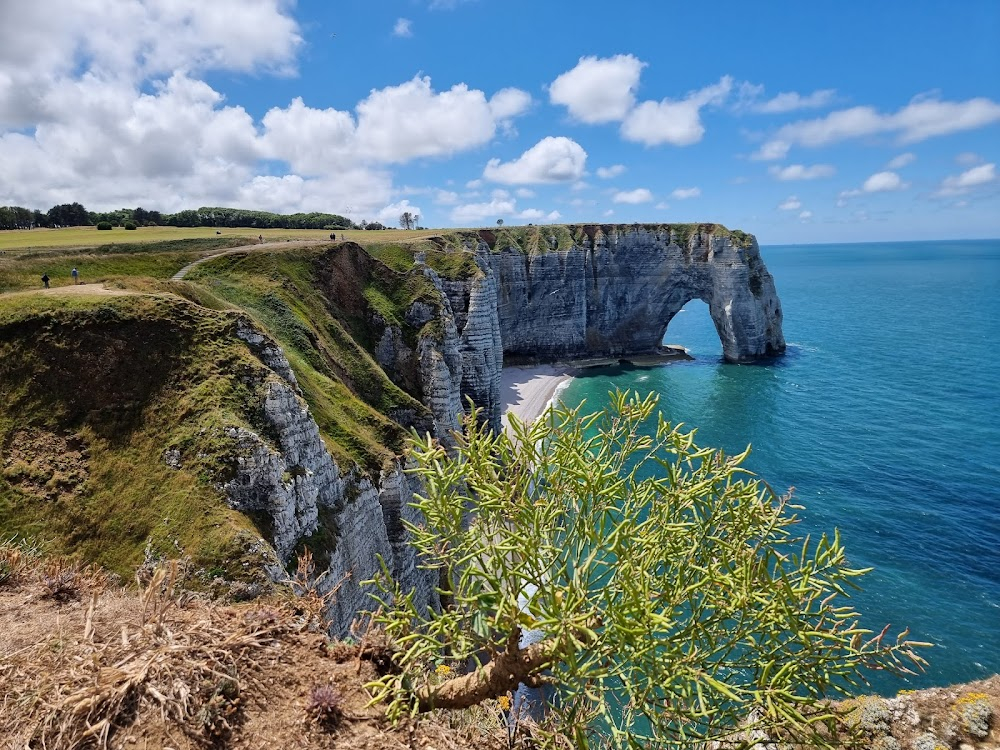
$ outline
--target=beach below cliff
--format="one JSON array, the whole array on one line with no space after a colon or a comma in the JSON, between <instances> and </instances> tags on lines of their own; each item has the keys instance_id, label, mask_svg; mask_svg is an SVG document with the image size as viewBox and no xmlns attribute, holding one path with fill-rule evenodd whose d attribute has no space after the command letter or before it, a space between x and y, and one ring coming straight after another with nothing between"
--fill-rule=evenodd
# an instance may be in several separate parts
<instances>
[{"instance_id":1,"label":"beach below cliff","mask_svg":"<svg viewBox=\"0 0 1000 750\"><path fill-rule=\"evenodd\" d=\"M515 414L521 421L531 422L543 413L548 405L557 395L561 388L567 386L574 376L575 370L571 367L560 365L540 365L523 367L505 366L502 371L500 396L503 428L508 428L508 414Z\"/></svg>"}]
</instances>

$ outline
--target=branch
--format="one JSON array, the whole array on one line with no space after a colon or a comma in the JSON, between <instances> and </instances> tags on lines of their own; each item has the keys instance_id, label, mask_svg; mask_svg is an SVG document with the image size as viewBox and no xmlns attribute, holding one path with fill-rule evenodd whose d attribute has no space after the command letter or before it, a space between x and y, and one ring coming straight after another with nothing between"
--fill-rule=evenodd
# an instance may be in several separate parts
<instances>
[{"instance_id":1,"label":"branch","mask_svg":"<svg viewBox=\"0 0 1000 750\"><path fill-rule=\"evenodd\" d=\"M456 709L468 708L490 698L502 696L515 689L519 683L536 684L538 672L556 660L556 641L546 640L523 649L506 650L483 667L469 674L451 679L439 685L427 685L417 690L418 710L424 712L439 708Z\"/></svg>"}]
</instances>

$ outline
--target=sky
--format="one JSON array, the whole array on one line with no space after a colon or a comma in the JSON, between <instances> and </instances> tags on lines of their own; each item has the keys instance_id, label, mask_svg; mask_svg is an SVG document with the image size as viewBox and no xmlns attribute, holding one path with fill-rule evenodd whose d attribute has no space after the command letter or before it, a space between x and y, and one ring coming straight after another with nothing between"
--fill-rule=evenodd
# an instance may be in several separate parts
<instances>
[{"instance_id":1,"label":"sky","mask_svg":"<svg viewBox=\"0 0 1000 750\"><path fill-rule=\"evenodd\" d=\"M411 211L428 227L595 222L716 222L756 234L762 244L1000 237L1000 2L993 0L843 0L837 3L640 0L298 0L0 0L0 204L45 209L77 200L93 211L139 206L164 212L218 205L283 212L324 211L396 226L401 212Z\"/></svg>"}]
</instances>

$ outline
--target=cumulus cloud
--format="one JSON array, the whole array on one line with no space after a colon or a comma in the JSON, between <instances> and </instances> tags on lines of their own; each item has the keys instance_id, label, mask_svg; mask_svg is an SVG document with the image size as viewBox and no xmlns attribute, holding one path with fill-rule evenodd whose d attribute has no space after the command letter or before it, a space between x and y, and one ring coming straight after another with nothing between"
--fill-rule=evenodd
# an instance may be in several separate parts
<instances>
[{"instance_id":1,"label":"cumulus cloud","mask_svg":"<svg viewBox=\"0 0 1000 750\"><path fill-rule=\"evenodd\" d=\"M516 209L516 202L509 198L495 198L488 202L470 203L457 206L451 212L450 216L452 221L456 223L470 225L488 219L494 219L513 214Z\"/></svg>"},{"instance_id":2,"label":"cumulus cloud","mask_svg":"<svg viewBox=\"0 0 1000 750\"><path fill-rule=\"evenodd\" d=\"M726 75L717 83L691 93L682 100L645 101L633 108L622 123L621 134L627 140L650 146L669 144L679 146L691 145L701 140L705 131L700 116L701 109L707 106L720 104L725 100L732 88L732 78Z\"/></svg>"},{"instance_id":3,"label":"cumulus cloud","mask_svg":"<svg viewBox=\"0 0 1000 750\"><path fill-rule=\"evenodd\" d=\"M16 4L4 4L0 10L0 127L24 128L40 121L58 121L66 110L56 90L65 82L81 80L80 61L85 61L85 73L100 81L129 85L182 70L189 74L207 70L244 72L259 71L286 73L293 71L295 56L303 41L299 28L283 0L220 0L206 3L195 0L177 0L169 3L108 2L104 0L40 0Z\"/></svg>"},{"instance_id":4,"label":"cumulus cloud","mask_svg":"<svg viewBox=\"0 0 1000 750\"><path fill-rule=\"evenodd\" d=\"M388 227L394 227L399 225L399 218L405 212L409 212L415 216L420 217L423 213L419 206L412 205L407 198L398 202L387 205L380 209L375 215L378 221Z\"/></svg>"},{"instance_id":5,"label":"cumulus cloud","mask_svg":"<svg viewBox=\"0 0 1000 750\"><path fill-rule=\"evenodd\" d=\"M397 19L393 28L393 36L405 38L408 37L412 37L412 20L401 17Z\"/></svg>"},{"instance_id":6,"label":"cumulus cloud","mask_svg":"<svg viewBox=\"0 0 1000 750\"><path fill-rule=\"evenodd\" d=\"M658 210L667 210L671 207L665 202L661 202L656 204L655 208Z\"/></svg>"},{"instance_id":7,"label":"cumulus cloud","mask_svg":"<svg viewBox=\"0 0 1000 750\"><path fill-rule=\"evenodd\" d=\"M533 101L529 93L516 88L505 88L496 93L489 101L489 106L494 118L499 121L506 121L527 111Z\"/></svg>"},{"instance_id":8,"label":"cumulus cloud","mask_svg":"<svg viewBox=\"0 0 1000 750\"><path fill-rule=\"evenodd\" d=\"M579 144L567 137L549 137L543 139L512 162L503 163L498 159L490 159L484 171L484 178L504 184L534 184L570 182L580 179L584 172L587 154Z\"/></svg>"},{"instance_id":9,"label":"cumulus cloud","mask_svg":"<svg viewBox=\"0 0 1000 750\"><path fill-rule=\"evenodd\" d=\"M795 196L789 196L785 201L778 205L778 209L781 210L792 211L800 209L802 205L799 199Z\"/></svg>"},{"instance_id":10,"label":"cumulus cloud","mask_svg":"<svg viewBox=\"0 0 1000 750\"><path fill-rule=\"evenodd\" d=\"M907 166L916 160L916 155L910 152L906 152L899 155L890 160L887 165L887 168L891 170L900 169Z\"/></svg>"},{"instance_id":11,"label":"cumulus cloud","mask_svg":"<svg viewBox=\"0 0 1000 750\"><path fill-rule=\"evenodd\" d=\"M638 188L630 191L621 191L614 194L612 198L614 203L629 204L639 204L653 201L653 195L647 188Z\"/></svg>"},{"instance_id":12,"label":"cumulus cloud","mask_svg":"<svg viewBox=\"0 0 1000 750\"><path fill-rule=\"evenodd\" d=\"M526 188L520 188L515 191L516 197L528 199L534 198L536 194L534 191Z\"/></svg>"},{"instance_id":13,"label":"cumulus cloud","mask_svg":"<svg viewBox=\"0 0 1000 750\"><path fill-rule=\"evenodd\" d=\"M881 113L867 105L834 112L822 118L794 122L784 126L756 152L755 158L764 159L782 158L792 146L819 147L851 139L883 134L894 135L898 142L904 144L920 142L929 138L975 129L1000 121L1000 104L981 97L959 102L945 101L932 97L918 97L894 113Z\"/></svg>"},{"instance_id":14,"label":"cumulus cloud","mask_svg":"<svg viewBox=\"0 0 1000 750\"><path fill-rule=\"evenodd\" d=\"M910 184L903 181L897 173L890 171L882 171L872 175L865 180L860 189L843 190L839 195L837 205L842 207L847 203L846 199L869 193L889 192L900 191L909 188Z\"/></svg>"},{"instance_id":15,"label":"cumulus cloud","mask_svg":"<svg viewBox=\"0 0 1000 750\"><path fill-rule=\"evenodd\" d=\"M425 157L446 157L484 144L530 105L530 95L513 88L499 91L492 97L461 84L436 92L426 76L374 91L352 110L314 108L301 98L271 109L257 122L243 107L231 104L199 74L214 71L281 75L293 72L302 37L287 0L152 0L126 3L103 0L39 0L18 8L17 23L3 23L5 12L0 8L0 159L5 177L0 183L0 203L35 206L78 200L97 210L139 203L167 211L198 205L234 204L270 210L335 210L367 218L391 204L392 178L384 166ZM438 197L446 203L459 200L446 193ZM271 162L261 175L262 160Z\"/></svg>"},{"instance_id":16,"label":"cumulus cloud","mask_svg":"<svg viewBox=\"0 0 1000 750\"><path fill-rule=\"evenodd\" d=\"M784 167L773 166L768 170L772 176L781 181L810 180L829 177L835 174L836 170L832 165L824 164L819 164L808 166L800 164L795 164Z\"/></svg>"},{"instance_id":17,"label":"cumulus cloud","mask_svg":"<svg viewBox=\"0 0 1000 750\"><path fill-rule=\"evenodd\" d=\"M701 195L701 191L699 187L691 187L689 188L677 188L670 194L672 198L679 200L691 199Z\"/></svg>"},{"instance_id":18,"label":"cumulus cloud","mask_svg":"<svg viewBox=\"0 0 1000 750\"><path fill-rule=\"evenodd\" d=\"M862 190L867 193L880 192L887 192L901 190L907 188L909 185L901 180L897 173L890 171L883 171L874 174L865 180L862 186Z\"/></svg>"},{"instance_id":19,"label":"cumulus cloud","mask_svg":"<svg viewBox=\"0 0 1000 750\"><path fill-rule=\"evenodd\" d=\"M533 222L538 221L543 219L550 223L558 221L561 217L560 213L554 210L548 213L538 209L531 208L524 210L517 214L517 218Z\"/></svg>"},{"instance_id":20,"label":"cumulus cloud","mask_svg":"<svg viewBox=\"0 0 1000 750\"><path fill-rule=\"evenodd\" d=\"M940 196L949 196L965 194L976 188L994 182L997 178L996 163L988 163L971 168L958 175L949 176L944 179L940 188L936 193Z\"/></svg>"},{"instance_id":21,"label":"cumulus cloud","mask_svg":"<svg viewBox=\"0 0 1000 750\"><path fill-rule=\"evenodd\" d=\"M632 55L617 55L610 58L582 57L574 68L558 76L549 87L550 102L566 106L573 118L585 123L594 124L621 121L633 106L641 72L647 64Z\"/></svg>"},{"instance_id":22,"label":"cumulus cloud","mask_svg":"<svg viewBox=\"0 0 1000 750\"><path fill-rule=\"evenodd\" d=\"M608 167L599 167L596 171L597 176L602 179L612 179L625 173L626 167L621 164L616 164Z\"/></svg>"},{"instance_id":23,"label":"cumulus cloud","mask_svg":"<svg viewBox=\"0 0 1000 750\"><path fill-rule=\"evenodd\" d=\"M496 132L497 118L483 92L461 84L439 93L432 89L430 77L418 77L402 84L373 91L368 97L357 105L357 139L359 149L370 158L391 163L401 163L420 157L446 156L490 142Z\"/></svg>"},{"instance_id":24,"label":"cumulus cloud","mask_svg":"<svg viewBox=\"0 0 1000 750\"><path fill-rule=\"evenodd\" d=\"M809 219L813 216L812 212L808 210L803 210L799 215L799 219L805 221Z\"/></svg>"}]
</instances>

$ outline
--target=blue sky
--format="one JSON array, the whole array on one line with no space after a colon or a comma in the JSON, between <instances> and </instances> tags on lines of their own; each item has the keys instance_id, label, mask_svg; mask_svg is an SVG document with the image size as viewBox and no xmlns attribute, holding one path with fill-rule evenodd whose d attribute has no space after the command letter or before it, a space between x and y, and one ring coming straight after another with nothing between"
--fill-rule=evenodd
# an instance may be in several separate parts
<instances>
[{"instance_id":1,"label":"blue sky","mask_svg":"<svg viewBox=\"0 0 1000 750\"><path fill-rule=\"evenodd\" d=\"M1000 4L996 0L840 2L836 6L786 2L526 2L522 0L299 0L40 0L0 6L0 203L44 208L75 199L94 210L138 205L164 211L203 205L230 205L279 211L322 210L393 224L403 210L415 211L426 226L478 226L496 223L714 221L753 232L764 243L1000 237Z\"/></svg>"}]
</instances>

